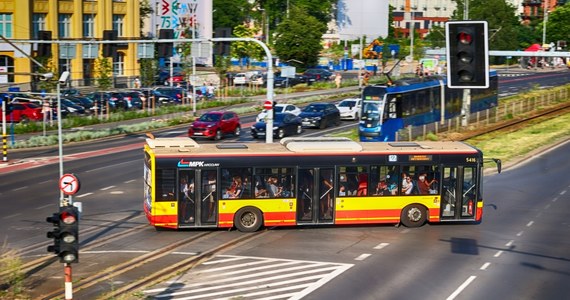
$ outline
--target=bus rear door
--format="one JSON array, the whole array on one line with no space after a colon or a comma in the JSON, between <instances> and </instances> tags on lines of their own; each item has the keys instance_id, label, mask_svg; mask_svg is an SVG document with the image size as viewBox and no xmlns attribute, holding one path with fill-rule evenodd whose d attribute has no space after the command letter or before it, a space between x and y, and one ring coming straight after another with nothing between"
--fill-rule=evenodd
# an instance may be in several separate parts
<instances>
[{"instance_id":1,"label":"bus rear door","mask_svg":"<svg viewBox=\"0 0 570 300\"><path fill-rule=\"evenodd\" d=\"M470 166L458 166L456 167L444 167L442 179L442 195L441 212L440 216L442 221L451 220L475 220L477 208L478 196L477 168Z\"/></svg>"}]
</instances>

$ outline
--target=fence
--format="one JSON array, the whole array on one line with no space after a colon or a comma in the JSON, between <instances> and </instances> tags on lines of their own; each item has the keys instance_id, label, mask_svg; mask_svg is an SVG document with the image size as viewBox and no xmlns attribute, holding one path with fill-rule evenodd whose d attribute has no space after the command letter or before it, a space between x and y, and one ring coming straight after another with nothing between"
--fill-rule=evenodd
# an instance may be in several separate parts
<instances>
[{"instance_id":1,"label":"fence","mask_svg":"<svg viewBox=\"0 0 570 300\"><path fill-rule=\"evenodd\" d=\"M566 86L555 90L543 91L531 96L520 95L516 98L505 101L500 101L498 106L484 111L480 111L469 115L468 124L467 129L461 125L463 116L460 116L446 120L443 124L436 122L419 126L409 126L396 133L396 141L402 141L425 140L429 138L428 135L455 132L459 133L463 131L480 129L525 115L531 112L539 111L557 104L563 103L570 100L570 86Z\"/></svg>"}]
</instances>

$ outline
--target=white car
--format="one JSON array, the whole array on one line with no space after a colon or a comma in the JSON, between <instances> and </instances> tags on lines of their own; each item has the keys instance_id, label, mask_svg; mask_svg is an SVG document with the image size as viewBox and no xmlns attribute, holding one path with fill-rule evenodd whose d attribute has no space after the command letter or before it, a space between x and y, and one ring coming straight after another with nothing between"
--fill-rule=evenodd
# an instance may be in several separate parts
<instances>
[{"instance_id":1,"label":"white car","mask_svg":"<svg viewBox=\"0 0 570 300\"><path fill-rule=\"evenodd\" d=\"M234 75L233 81L234 85L244 85L249 83L249 79L245 73L238 73Z\"/></svg>"},{"instance_id":2,"label":"white car","mask_svg":"<svg viewBox=\"0 0 570 300\"><path fill-rule=\"evenodd\" d=\"M362 103L362 100L358 98L349 98L343 100L337 104L336 105L339 110L340 114L340 118L343 119L358 120L360 116L360 112Z\"/></svg>"},{"instance_id":3,"label":"white car","mask_svg":"<svg viewBox=\"0 0 570 300\"><path fill-rule=\"evenodd\" d=\"M285 112L290 113L296 116L297 116L301 113L301 109L298 107L292 104L276 104L274 108L275 112L278 113L283 113ZM258 122L264 119L267 115L267 111L264 109L263 111L258 114L256 118L256 122Z\"/></svg>"}]
</instances>

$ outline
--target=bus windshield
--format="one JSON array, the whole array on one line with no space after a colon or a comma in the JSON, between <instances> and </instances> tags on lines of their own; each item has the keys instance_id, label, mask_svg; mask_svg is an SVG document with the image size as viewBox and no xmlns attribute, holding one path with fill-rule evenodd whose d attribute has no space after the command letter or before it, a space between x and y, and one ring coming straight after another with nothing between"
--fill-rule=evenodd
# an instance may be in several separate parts
<instances>
[{"instance_id":1,"label":"bus windshield","mask_svg":"<svg viewBox=\"0 0 570 300\"><path fill-rule=\"evenodd\" d=\"M383 112L384 104L384 99L380 100L364 100L362 108L361 120L361 124L362 124L366 127L376 127L381 125L381 117Z\"/></svg>"}]
</instances>

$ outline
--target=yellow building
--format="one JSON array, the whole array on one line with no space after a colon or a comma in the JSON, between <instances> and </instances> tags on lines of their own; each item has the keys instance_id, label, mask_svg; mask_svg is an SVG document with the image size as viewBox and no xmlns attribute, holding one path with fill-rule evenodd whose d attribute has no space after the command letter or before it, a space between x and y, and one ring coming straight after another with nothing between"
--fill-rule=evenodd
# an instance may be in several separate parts
<instances>
[{"instance_id":1,"label":"yellow building","mask_svg":"<svg viewBox=\"0 0 570 300\"><path fill-rule=\"evenodd\" d=\"M141 22L139 6L141 0L0 0L0 34L12 42L20 40L39 40L38 31L51 31L52 40L81 41L102 39L104 30L115 30L119 39L139 39ZM98 45L99 51L90 55L86 47L92 47L86 44L75 44L75 58L61 58L58 44L52 44L52 61L58 66L56 71L61 72L67 70L71 72L72 86L84 86L93 85L95 59L102 57L102 45ZM7 42L0 40L0 88L4 89L7 85L19 85L25 90L33 79L29 74L36 71L37 67L30 58L22 54ZM113 62L114 78L118 81L128 82L128 78L139 75L139 67L136 54L137 45L133 43L120 44ZM32 57L36 56L35 45L25 44L15 44L28 55Z\"/></svg>"}]
</instances>

